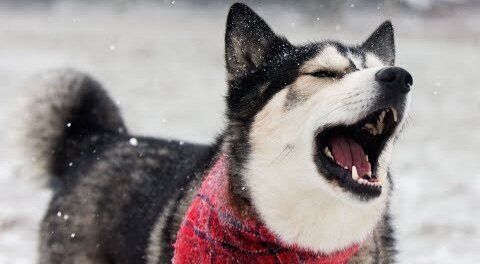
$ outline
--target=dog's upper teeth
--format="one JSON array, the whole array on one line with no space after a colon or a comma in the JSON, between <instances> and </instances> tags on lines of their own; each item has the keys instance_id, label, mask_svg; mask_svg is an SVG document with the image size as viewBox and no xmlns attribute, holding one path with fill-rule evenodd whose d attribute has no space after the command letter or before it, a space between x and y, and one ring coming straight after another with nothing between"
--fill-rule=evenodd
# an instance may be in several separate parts
<instances>
[{"instance_id":1,"label":"dog's upper teeth","mask_svg":"<svg viewBox=\"0 0 480 264\"><path fill-rule=\"evenodd\" d=\"M398 120L398 113L396 109L395 108L391 108L393 114L394 122L397 122Z\"/></svg>"},{"instance_id":2,"label":"dog's upper teeth","mask_svg":"<svg viewBox=\"0 0 480 264\"><path fill-rule=\"evenodd\" d=\"M379 135L383 133L384 126L383 119L381 122L380 120L377 124L377 132Z\"/></svg>"},{"instance_id":3,"label":"dog's upper teeth","mask_svg":"<svg viewBox=\"0 0 480 264\"><path fill-rule=\"evenodd\" d=\"M383 122L384 118L386 115L387 111L386 110L382 111L382 112L379 117L380 122Z\"/></svg>"},{"instance_id":4,"label":"dog's upper teeth","mask_svg":"<svg viewBox=\"0 0 480 264\"><path fill-rule=\"evenodd\" d=\"M369 161L368 155L366 153L365 157L367 162Z\"/></svg>"},{"instance_id":5,"label":"dog's upper teeth","mask_svg":"<svg viewBox=\"0 0 480 264\"><path fill-rule=\"evenodd\" d=\"M378 134L382 134L383 133L384 125L384 119L386 115L387 111L383 110L385 111L382 111L379 117L379 119L377 123L377 130Z\"/></svg>"},{"instance_id":6,"label":"dog's upper teeth","mask_svg":"<svg viewBox=\"0 0 480 264\"><path fill-rule=\"evenodd\" d=\"M324 149L324 153L325 155L333 160L334 160L334 158L331 152L328 147L325 147Z\"/></svg>"},{"instance_id":7,"label":"dog's upper teeth","mask_svg":"<svg viewBox=\"0 0 480 264\"><path fill-rule=\"evenodd\" d=\"M357 170L355 166L352 166L352 179L356 181L359 177L358 174Z\"/></svg>"},{"instance_id":8,"label":"dog's upper teeth","mask_svg":"<svg viewBox=\"0 0 480 264\"><path fill-rule=\"evenodd\" d=\"M375 136L375 135L379 134L377 130L376 126L372 125L374 124L366 123L363 128L367 130L368 130L369 133Z\"/></svg>"}]
</instances>

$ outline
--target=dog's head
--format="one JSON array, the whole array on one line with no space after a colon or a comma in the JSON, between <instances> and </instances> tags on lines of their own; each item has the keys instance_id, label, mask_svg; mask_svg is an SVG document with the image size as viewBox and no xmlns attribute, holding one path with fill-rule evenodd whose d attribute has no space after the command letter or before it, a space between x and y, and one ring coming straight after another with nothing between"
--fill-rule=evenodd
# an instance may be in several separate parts
<instances>
[{"instance_id":1,"label":"dog's head","mask_svg":"<svg viewBox=\"0 0 480 264\"><path fill-rule=\"evenodd\" d=\"M391 183L388 171L393 144L403 124L408 106L412 77L406 70L394 66L395 54L393 28L390 22L382 23L367 40L358 45L345 45L334 41L316 42L300 46L295 46L282 37L275 34L263 20L244 4L234 4L229 12L226 33L226 63L229 86L227 101L229 155L232 162L231 189L234 194L251 203L265 224L285 242L322 252L331 252L364 240L381 218L386 209Z\"/></svg>"}]
</instances>

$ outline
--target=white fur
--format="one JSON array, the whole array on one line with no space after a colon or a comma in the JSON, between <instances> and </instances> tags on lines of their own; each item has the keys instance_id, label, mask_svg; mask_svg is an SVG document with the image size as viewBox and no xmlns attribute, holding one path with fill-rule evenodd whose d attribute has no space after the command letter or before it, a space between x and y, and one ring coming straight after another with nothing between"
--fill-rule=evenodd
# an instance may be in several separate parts
<instances>
[{"instance_id":1,"label":"white fur","mask_svg":"<svg viewBox=\"0 0 480 264\"><path fill-rule=\"evenodd\" d=\"M302 87L289 87L275 95L269 103L258 113L252 127L250 142L252 146L251 157L247 164L246 183L249 188L254 205L264 223L285 242L298 245L318 252L327 253L339 250L366 239L381 218L386 206L389 194L390 184L387 177L387 170L391 157L392 141L388 142L379 159L377 176L383 187L380 197L366 201L362 201L328 182L318 171L313 159L314 137L319 128L340 124L350 125L359 121L369 114L371 104L378 94L374 75L381 67L357 71L349 74L340 80L326 83L317 79L317 91L309 96L305 101L288 110L284 107L289 88L297 90ZM305 82L299 79L313 77L301 76L293 85L312 83L311 79ZM327 54L336 54L330 50ZM312 91L312 84L308 88Z\"/></svg>"},{"instance_id":2,"label":"white fur","mask_svg":"<svg viewBox=\"0 0 480 264\"><path fill-rule=\"evenodd\" d=\"M340 72L344 71L349 68L350 64L349 60L340 54L336 48L332 46L326 46L319 54L310 60L304 63L303 68L302 66L302 71L306 73L311 72L309 73L322 69L331 69Z\"/></svg>"},{"instance_id":3,"label":"white fur","mask_svg":"<svg viewBox=\"0 0 480 264\"><path fill-rule=\"evenodd\" d=\"M368 52L365 56L365 61L367 68L378 67L383 66L383 64L381 60L376 56L372 53Z\"/></svg>"},{"instance_id":4,"label":"white fur","mask_svg":"<svg viewBox=\"0 0 480 264\"><path fill-rule=\"evenodd\" d=\"M348 55L348 57L354 64L357 69L361 69L365 67L362 66L362 59L357 56L356 56L350 52L346 55Z\"/></svg>"},{"instance_id":5,"label":"white fur","mask_svg":"<svg viewBox=\"0 0 480 264\"><path fill-rule=\"evenodd\" d=\"M162 243L162 236L166 223L167 219L171 212L174 207L176 200L177 202L177 197L173 197L168 203L165 207L160 215L157 219L153 229L150 234L148 246L146 251L147 261L148 264L158 264L161 257L163 248Z\"/></svg>"}]
</instances>

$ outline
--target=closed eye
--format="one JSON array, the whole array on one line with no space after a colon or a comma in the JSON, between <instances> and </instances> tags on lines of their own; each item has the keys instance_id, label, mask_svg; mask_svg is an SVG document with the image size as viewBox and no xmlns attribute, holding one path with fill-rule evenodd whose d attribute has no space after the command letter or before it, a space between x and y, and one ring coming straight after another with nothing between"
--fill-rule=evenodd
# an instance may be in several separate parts
<instances>
[{"instance_id":1,"label":"closed eye","mask_svg":"<svg viewBox=\"0 0 480 264\"><path fill-rule=\"evenodd\" d=\"M308 73L310 75L319 78L341 78L343 75L337 72L331 71L319 70L321 71L319 71Z\"/></svg>"}]
</instances>

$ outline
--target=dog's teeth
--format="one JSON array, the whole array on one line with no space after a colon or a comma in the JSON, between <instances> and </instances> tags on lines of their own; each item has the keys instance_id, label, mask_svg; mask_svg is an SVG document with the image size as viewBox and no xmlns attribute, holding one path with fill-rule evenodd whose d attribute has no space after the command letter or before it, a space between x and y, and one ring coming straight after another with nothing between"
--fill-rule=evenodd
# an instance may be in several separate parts
<instances>
[{"instance_id":1,"label":"dog's teeth","mask_svg":"<svg viewBox=\"0 0 480 264\"><path fill-rule=\"evenodd\" d=\"M387 112L385 109L384 112L383 110L379 117L380 122L383 122L385 116Z\"/></svg>"},{"instance_id":2,"label":"dog's teeth","mask_svg":"<svg viewBox=\"0 0 480 264\"><path fill-rule=\"evenodd\" d=\"M386 113L385 109L381 114L380 113L379 119L377 123L377 132L379 135L382 134L384 127L384 120Z\"/></svg>"},{"instance_id":3,"label":"dog's teeth","mask_svg":"<svg viewBox=\"0 0 480 264\"><path fill-rule=\"evenodd\" d=\"M334 158L331 152L328 147L325 147L324 149L324 153L325 155L333 160L334 160Z\"/></svg>"},{"instance_id":4,"label":"dog's teeth","mask_svg":"<svg viewBox=\"0 0 480 264\"><path fill-rule=\"evenodd\" d=\"M366 161L369 162L369 160L368 155L365 155Z\"/></svg>"},{"instance_id":5,"label":"dog's teeth","mask_svg":"<svg viewBox=\"0 0 480 264\"><path fill-rule=\"evenodd\" d=\"M383 133L384 126L383 119L381 122L380 120L377 124L377 132L379 135Z\"/></svg>"},{"instance_id":6,"label":"dog's teeth","mask_svg":"<svg viewBox=\"0 0 480 264\"><path fill-rule=\"evenodd\" d=\"M353 180L357 180L359 178L357 170L355 166L352 166L352 176Z\"/></svg>"},{"instance_id":7,"label":"dog's teeth","mask_svg":"<svg viewBox=\"0 0 480 264\"><path fill-rule=\"evenodd\" d=\"M396 109L395 108L391 108L392 110L394 121L395 122L399 121L398 120L398 113Z\"/></svg>"},{"instance_id":8,"label":"dog's teeth","mask_svg":"<svg viewBox=\"0 0 480 264\"><path fill-rule=\"evenodd\" d=\"M364 125L364 129L368 130L369 133L375 136L376 135L378 134L377 129L373 124L367 123Z\"/></svg>"},{"instance_id":9,"label":"dog's teeth","mask_svg":"<svg viewBox=\"0 0 480 264\"><path fill-rule=\"evenodd\" d=\"M372 172L370 170L368 173L367 171L367 176L372 177Z\"/></svg>"}]
</instances>

